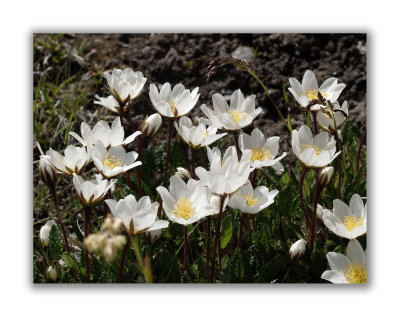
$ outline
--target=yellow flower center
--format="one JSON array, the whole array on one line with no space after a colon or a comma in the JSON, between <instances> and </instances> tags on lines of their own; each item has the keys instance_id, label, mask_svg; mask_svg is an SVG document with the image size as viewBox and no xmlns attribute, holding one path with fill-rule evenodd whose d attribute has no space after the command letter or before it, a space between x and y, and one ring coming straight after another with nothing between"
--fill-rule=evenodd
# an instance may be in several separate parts
<instances>
[{"instance_id":1,"label":"yellow flower center","mask_svg":"<svg viewBox=\"0 0 400 317\"><path fill-rule=\"evenodd\" d=\"M180 218L187 220L194 216L195 211L194 210L191 201L185 198L180 198L176 205L171 213Z\"/></svg>"},{"instance_id":2,"label":"yellow flower center","mask_svg":"<svg viewBox=\"0 0 400 317\"><path fill-rule=\"evenodd\" d=\"M270 152L264 148L252 148L252 155L250 159L252 161L253 161L257 160L261 162L265 160L265 159L269 159L272 157Z\"/></svg>"},{"instance_id":3,"label":"yellow flower center","mask_svg":"<svg viewBox=\"0 0 400 317\"><path fill-rule=\"evenodd\" d=\"M172 114L176 115L175 114L176 102L176 100L173 100L168 102L170 106Z\"/></svg>"},{"instance_id":4,"label":"yellow flower center","mask_svg":"<svg viewBox=\"0 0 400 317\"><path fill-rule=\"evenodd\" d=\"M253 195L250 193L246 194L248 195L242 194L243 197L246 201L247 206L251 206L250 207L254 206L258 203L259 199L259 197L253 198Z\"/></svg>"},{"instance_id":5,"label":"yellow flower center","mask_svg":"<svg viewBox=\"0 0 400 317\"><path fill-rule=\"evenodd\" d=\"M240 110L229 110L228 112L232 117L235 123L236 123L242 119L246 117L246 113Z\"/></svg>"},{"instance_id":6,"label":"yellow flower center","mask_svg":"<svg viewBox=\"0 0 400 317\"><path fill-rule=\"evenodd\" d=\"M345 217L344 218L343 225L350 231L351 231L355 228L363 224L363 220L361 218L357 218L352 216L347 216Z\"/></svg>"},{"instance_id":7,"label":"yellow flower center","mask_svg":"<svg viewBox=\"0 0 400 317\"><path fill-rule=\"evenodd\" d=\"M318 90L314 89L308 91L304 91L302 95L306 96L309 100L318 100ZM326 92L322 91L319 91L324 98L327 99L328 96Z\"/></svg>"},{"instance_id":8,"label":"yellow flower center","mask_svg":"<svg viewBox=\"0 0 400 317\"><path fill-rule=\"evenodd\" d=\"M318 157L319 155L322 151L322 149L314 145L311 145L301 144L301 152L304 152L307 148L311 148L314 149L316 156Z\"/></svg>"},{"instance_id":9,"label":"yellow flower center","mask_svg":"<svg viewBox=\"0 0 400 317\"><path fill-rule=\"evenodd\" d=\"M206 129L203 129L202 132L203 136L207 136L207 132Z\"/></svg>"},{"instance_id":10,"label":"yellow flower center","mask_svg":"<svg viewBox=\"0 0 400 317\"><path fill-rule=\"evenodd\" d=\"M367 282L367 271L365 266L361 264L356 263L352 263L347 266L343 271L346 278L349 282L350 283L359 284L363 284Z\"/></svg>"},{"instance_id":11,"label":"yellow flower center","mask_svg":"<svg viewBox=\"0 0 400 317\"><path fill-rule=\"evenodd\" d=\"M106 166L110 167L112 169L116 167L120 167L122 166L122 162L121 164L120 159L115 156L108 153L107 154L104 161L103 165Z\"/></svg>"}]
</instances>

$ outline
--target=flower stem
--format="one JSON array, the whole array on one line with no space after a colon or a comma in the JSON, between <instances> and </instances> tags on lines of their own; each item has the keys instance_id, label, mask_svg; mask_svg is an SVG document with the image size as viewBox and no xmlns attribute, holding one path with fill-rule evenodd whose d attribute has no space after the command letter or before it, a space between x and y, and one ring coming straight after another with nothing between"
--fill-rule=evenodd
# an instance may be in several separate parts
<instances>
[{"instance_id":1,"label":"flower stem","mask_svg":"<svg viewBox=\"0 0 400 317\"><path fill-rule=\"evenodd\" d=\"M343 152L342 152L338 155L337 159L338 165L338 182L337 195L337 199L341 199L341 189L342 171L342 156ZM339 136L337 131L335 132L336 146L336 150L339 151L341 147L340 137Z\"/></svg>"},{"instance_id":2,"label":"flower stem","mask_svg":"<svg viewBox=\"0 0 400 317\"><path fill-rule=\"evenodd\" d=\"M126 255L129 249L131 242L130 244L130 239L128 238L123 250L121 258L119 270L118 283L122 283L123 269L125 263Z\"/></svg>"},{"instance_id":3,"label":"flower stem","mask_svg":"<svg viewBox=\"0 0 400 317\"><path fill-rule=\"evenodd\" d=\"M85 240L88 236L89 232L89 228L90 224L89 223L90 211L90 207L86 206L85 205L84 211L85 215L84 230ZM90 261L88 251L86 245L84 248L85 259L86 269L86 276L89 283L90 280Z\"/></svg>"},{"instance_id":4,"label":"flower stem","mask_svg":"<svg viewBox=\"0 0 400 317\"><path fill-rule=\"evenodd\" d=\"M188 272L187 270L188 266L188 241L187 226L184 226L184 273L185 283L188 283Z\"/></svg>"},{"instance_id":5,"label":"flower stem","mask_svg":"<svg viewBox=\"0 0 400 317\"><path fill-rule=\"evenodd\" d=\"M219 211L217 224L216 229L216 233L214 241L214 245L212 261L211 277L211 281L214 282L214 269L216 257L216 253L218 246L220 238L220 230L222 219L222 214L224 203L226 197L225 195L221 195L220 198L220 207Z\"/></svg>"},{"instance_id":6,"label":"flower stem","mask_svg":"<svg viewBox=\"0 0 400 317\"><path fill-rule=\"evenodd\" d=\"M241 240L243 229L244 224L247 214L243 213L242 214L240 220L239 231L238 236L237 249L240 250L241 242Z\"/></svg>"},{"instance_id":7,"label":"flower stem","mask_svg":"<svg viewBox=\"0 0 400 317\"><path fill-rule=\"evenodd\" d=\"M238 141L239 132L237 131L236 130L233 134L235 142L235 145L238 157L239 159L239 154L241 153L240 150L239 146Z\"/></svg>"},{"instance_id":8,"label":"flower stem","mask_svg":"<svg viewBox=\"0 0 400 317\"><path fill-rule=\"evenodd\" d=\"M165 187L167 182L168 169L169 163L170 149L172 136L173 122L175 120L171 119L169 123L168 138L166 152L167 150L166 157L165 166L163 180L163 187ZM162 201L161 199L159 206L158 212L158 216L161 220L161 218Z\"/></svg>"},{"instance_id":9,"label":"flower stem","mask_svg":"<svg viewBox=\"0 0 400 317\"><path fill-rule=\"evenodd\" d=\"M319 175L320 169L316 168L318 169L315 169L315 200L313 214L311 228L311 230L310 245L313 250L314 248L315 230L315 226L316 214L319 197Z\"/></svg>"},{"instance_id":10,"label":"flower stem","mask_svg":"<svg viewBox=\"0 0 400 317\"><path fill-rule=\"evenodd\" d=\"M210 283L209 268L209 259L210 241L211 221L211 216L207 216L207 234L206 259L206 278L208 283Z\"/></svg>"},{"instance_id":11,"label":"flower stem","mask_svg":"<svg viewBox=\"0 0 400 317\"><path fill-rule=\"evenodd\" d=\"M365 125L363 134L359 142L359 145L356 160L356 173L357 175L359 170L360 158L361 154L362 146L366 138L367 129ZM355 183L357 186L359 178L357 178Z\"/></svg>"},{"instance_id":12,"label":"flower stem","mask_svg":"<svg viewBox=\"0 0 400 317\"><path fill-rule=\"evenodd\" d=\"M204 147L200 149L201 155L202 165L205 169L206 167L206 162L205 155L205 151Z\"/></svg>"},{"instance_id":13,"label":"flower stem","mask_svg":"<svg viewBox=\"0 0 400 317\"><path fill-rule=\"evenodd\" d=\"M304 179L308 171L308 169L307 168L303 166L301 177L300 176L299 189L301 205L303 212L305 220L306 225L309 231L311 228L309 216L307 212L305 204L304 199L303 189Z\"/></svg>"},{"instance_id":14,"label":"flower stem","mask_svg":"<svg viewBox=\"0 0 400 317\"><path fill-rule=\"evenodd\" d=\"M143 195L141 180L141 169L142 165L139 165L137 168L137 174L138 192L140 197L144 196ZM141 135L140 140L138 152L138 161L140 157L141 159L142 153L144 140L145 138L145 133L147 132L145 132Z\"/></svg>"},{"instance_id":15,"label":"flower stem","mask_svg":"<svg viewBox=\"0 0 400 317\"><path fill-rule=\"evenodd\" d=\"M60 209L59 208L57 197L56 195L55 184L52 184L49 188L51 193L56 211L57 217L60 224L63 236L65 247L67 252L70 253L70 251L69 242L67 237L65 228L61 213Z\"/></svg>"},{"instance_id":16,"label":"flower stem","mask_svg":"<svg viewBox=\"0 0 400 317\"><path fill-rule=\"evenodd\" d=\"M252 177L251 182L253 189L254 189L256 185L257 175L257 169L255 169L252 173ZM256 221L255 216L253 213L251 216L253 227L253 232L256 232Z\"/></svg>"},{"instance_id":17,"label":"flower stem","mask_svg":"<svg viewBox=\"0 0 400 317\"><path fill-rule=\"evenodd\" d=\"M314 110L312 113L313 118L314 130L314 134L316 135L318 134L318 130L317 117L316 119L317 114Z\"/></svg>"},{"instance_id":18,"label":"flower stem","mask_svg":"<svg viewBox=\"0 0 400 317\"><path fill-rule=\"evenodd\" d=\"M189 158L190 172L192 178L196 177L195 176L195 152L192 147L188 146L189 149L188 149L190 153L187 154L189 154Z\"/></svg>"}]
</instances>

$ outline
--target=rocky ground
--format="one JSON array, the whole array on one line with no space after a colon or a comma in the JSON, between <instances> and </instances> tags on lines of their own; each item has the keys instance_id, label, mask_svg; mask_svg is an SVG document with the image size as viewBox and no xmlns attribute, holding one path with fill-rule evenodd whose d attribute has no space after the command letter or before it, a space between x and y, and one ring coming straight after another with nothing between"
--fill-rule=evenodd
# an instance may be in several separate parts
<instances>
[{"instance_id":1,"label":"rocky ground","mask_svg":"<svg viewBox=\"0 0 400 317\"><path fill-rule=\"evenodd\" d=\"M283 123L270 103L258 82L246 73L240 71L229 65L224 67L208 81L204 77L207 72L206 67L212 60L218 57L232 56L243 59L252 64L261 79L269 89L272 97L285 116L290 110L294 129L303 123L304 118L294 106L294 100L288 92L290 103L285 105L282 91L283 85L288 86L288 80L291 76L301 79L307 69L313 70L320 81L333 76L347 85L340 98L341 102L348 99L350 112L349 117L362 126L366 117L366 34L361 34L66 34L60 36L57 41L71 61L71 76L75 73L85 81L96 75L108 69L129 67L142 71L150 83L161 84L168 81L172 84L182 83L188 88L200 87L201 97L192 115L202 115L200 105L204 103L211 106L211 95L217 92L227 96L239 88L246 94L257 94L257 103L264 110L254 123L265 131L265 135L281 135L283 149L289 150L289 136ZM35 47L34 86L45 72L48 80L57 75L57 65L52 65L52 59L45 47L39 45ZM148 97L149 85L146 85L142 96L136 103L129 115L133 130L142 121L145 115L154 112ZM107 95L104 84L96 86L96 93L102 96ZM44 42L49 35L39 34L34 37ZM89 102L86 109L94 112L97 106ZM87 121L91 121L87 113L77 114ZM165 136L161 132L160 139Z\"/></svg>"}]
</instances>

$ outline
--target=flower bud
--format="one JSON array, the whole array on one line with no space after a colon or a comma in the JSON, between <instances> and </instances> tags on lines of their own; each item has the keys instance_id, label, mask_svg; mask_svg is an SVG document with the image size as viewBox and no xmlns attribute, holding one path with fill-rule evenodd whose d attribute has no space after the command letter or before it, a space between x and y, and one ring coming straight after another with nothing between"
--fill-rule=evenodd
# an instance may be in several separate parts
<instances>
[{"instance_id":1,"label":"flower bud","mask_svg":"<svg viewBox=\"0 0 400 317\"><path fill-rule=\"evenodd\" d=\"M185 182L190 179L192 178L189 172L189 171L184 168L180 167L178 167L177 170L178 171L174 174L176 175L183 179Z\"/></svg>"},{"instance_id":2,"label":"flower bud","mask_svg":"<svg viewBox=\"0 0 400 317\"><path fill-rule=\"evenodd\" d=\"M290 247L289 254L290 258L292 262L297 262L303 255L305 251L306 247L306 241L303 239L301 239L297 241Z\"/></svg>"},{"instance_id":3,"label":"flower bud","mask_svg":"<svg viewBox=\"0 0 400 317\"><path fill-rule=\"evenodd\" d=\"M322 224L323 222L323 207L319 204L317 204L317 208L316 213L317 218Z\"/></svg>"},{"instance_id":4,"label":"flower bud","mask_svg":"<svg viewBox=\"0 0 400 317\"><path fill-rule=\"evenodd\" d=\"M39 166L39 171L40 179L45 183L50 186L52 186L56 183L57 177L57 173L55 169L48 160L50 157L46 155L40 157Z\"/></svg>"},{"instance_id":5,"label":"flower bud","mask_svg":"<svg viewBox=\"0 0 400 317\"><path fill-rule=\"evenodd\" d=\"M39 237L41 244L43 247L47 247L49 243L49 237L52 225L56 225L56 224L54 220L50 220L46 222L46 223L40 230Z\"/></svg>"},{"instance_id":6,"label":"flower bud","mask_svg":"<svg viewBox=\"0 0 400 317\"><path fill-rule=\"evenodd\" d=\"M325 187L332 181L334 172L334 168L330 166L322 169L321 170L319 176L319 183L321 187Z\"/></svg>"},{"instance_id":7,"label":"flower bud","mask_svg":"<svg viewBox=\"0 0 400 317\"><path fill-rule=\"evenodd\" d=\"M145 119L142 125L141 131L143 132L146 128L147 130L146 135L150 137L155 135L158 131L161 126L162 122L162 118L161 118L160 114L156 113L151 115Z\"/></svg>"},{"instance_id":8,"label":"flower bud","mask_svg":"<svg viewBox=\"0 0 400 317\"><path fill-rule=\"evenodd\" d=\"M49 281L56 282L58 278L58 272L54 269L53 268L51 265L47 270L46 272L47 278Z\"/></svg>"}]
</instances>

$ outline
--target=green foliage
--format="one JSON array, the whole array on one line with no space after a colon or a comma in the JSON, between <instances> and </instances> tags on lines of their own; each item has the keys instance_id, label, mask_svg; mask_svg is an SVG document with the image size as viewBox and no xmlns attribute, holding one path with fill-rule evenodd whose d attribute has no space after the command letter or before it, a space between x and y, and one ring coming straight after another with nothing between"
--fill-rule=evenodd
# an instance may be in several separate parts
<instances>
[{"instance_id":1,"label":"green foliage","mask_svg":"<svg viewBox=\"0 0 400 317\"><path fill-rule=\"evenodd\" d=\"M231 216L229 215L223 218L221 225L220 240L220 245L221 249L224 249L226 247L230 240L232 236L232 229Z\"/></svg>"}]
</instances>

